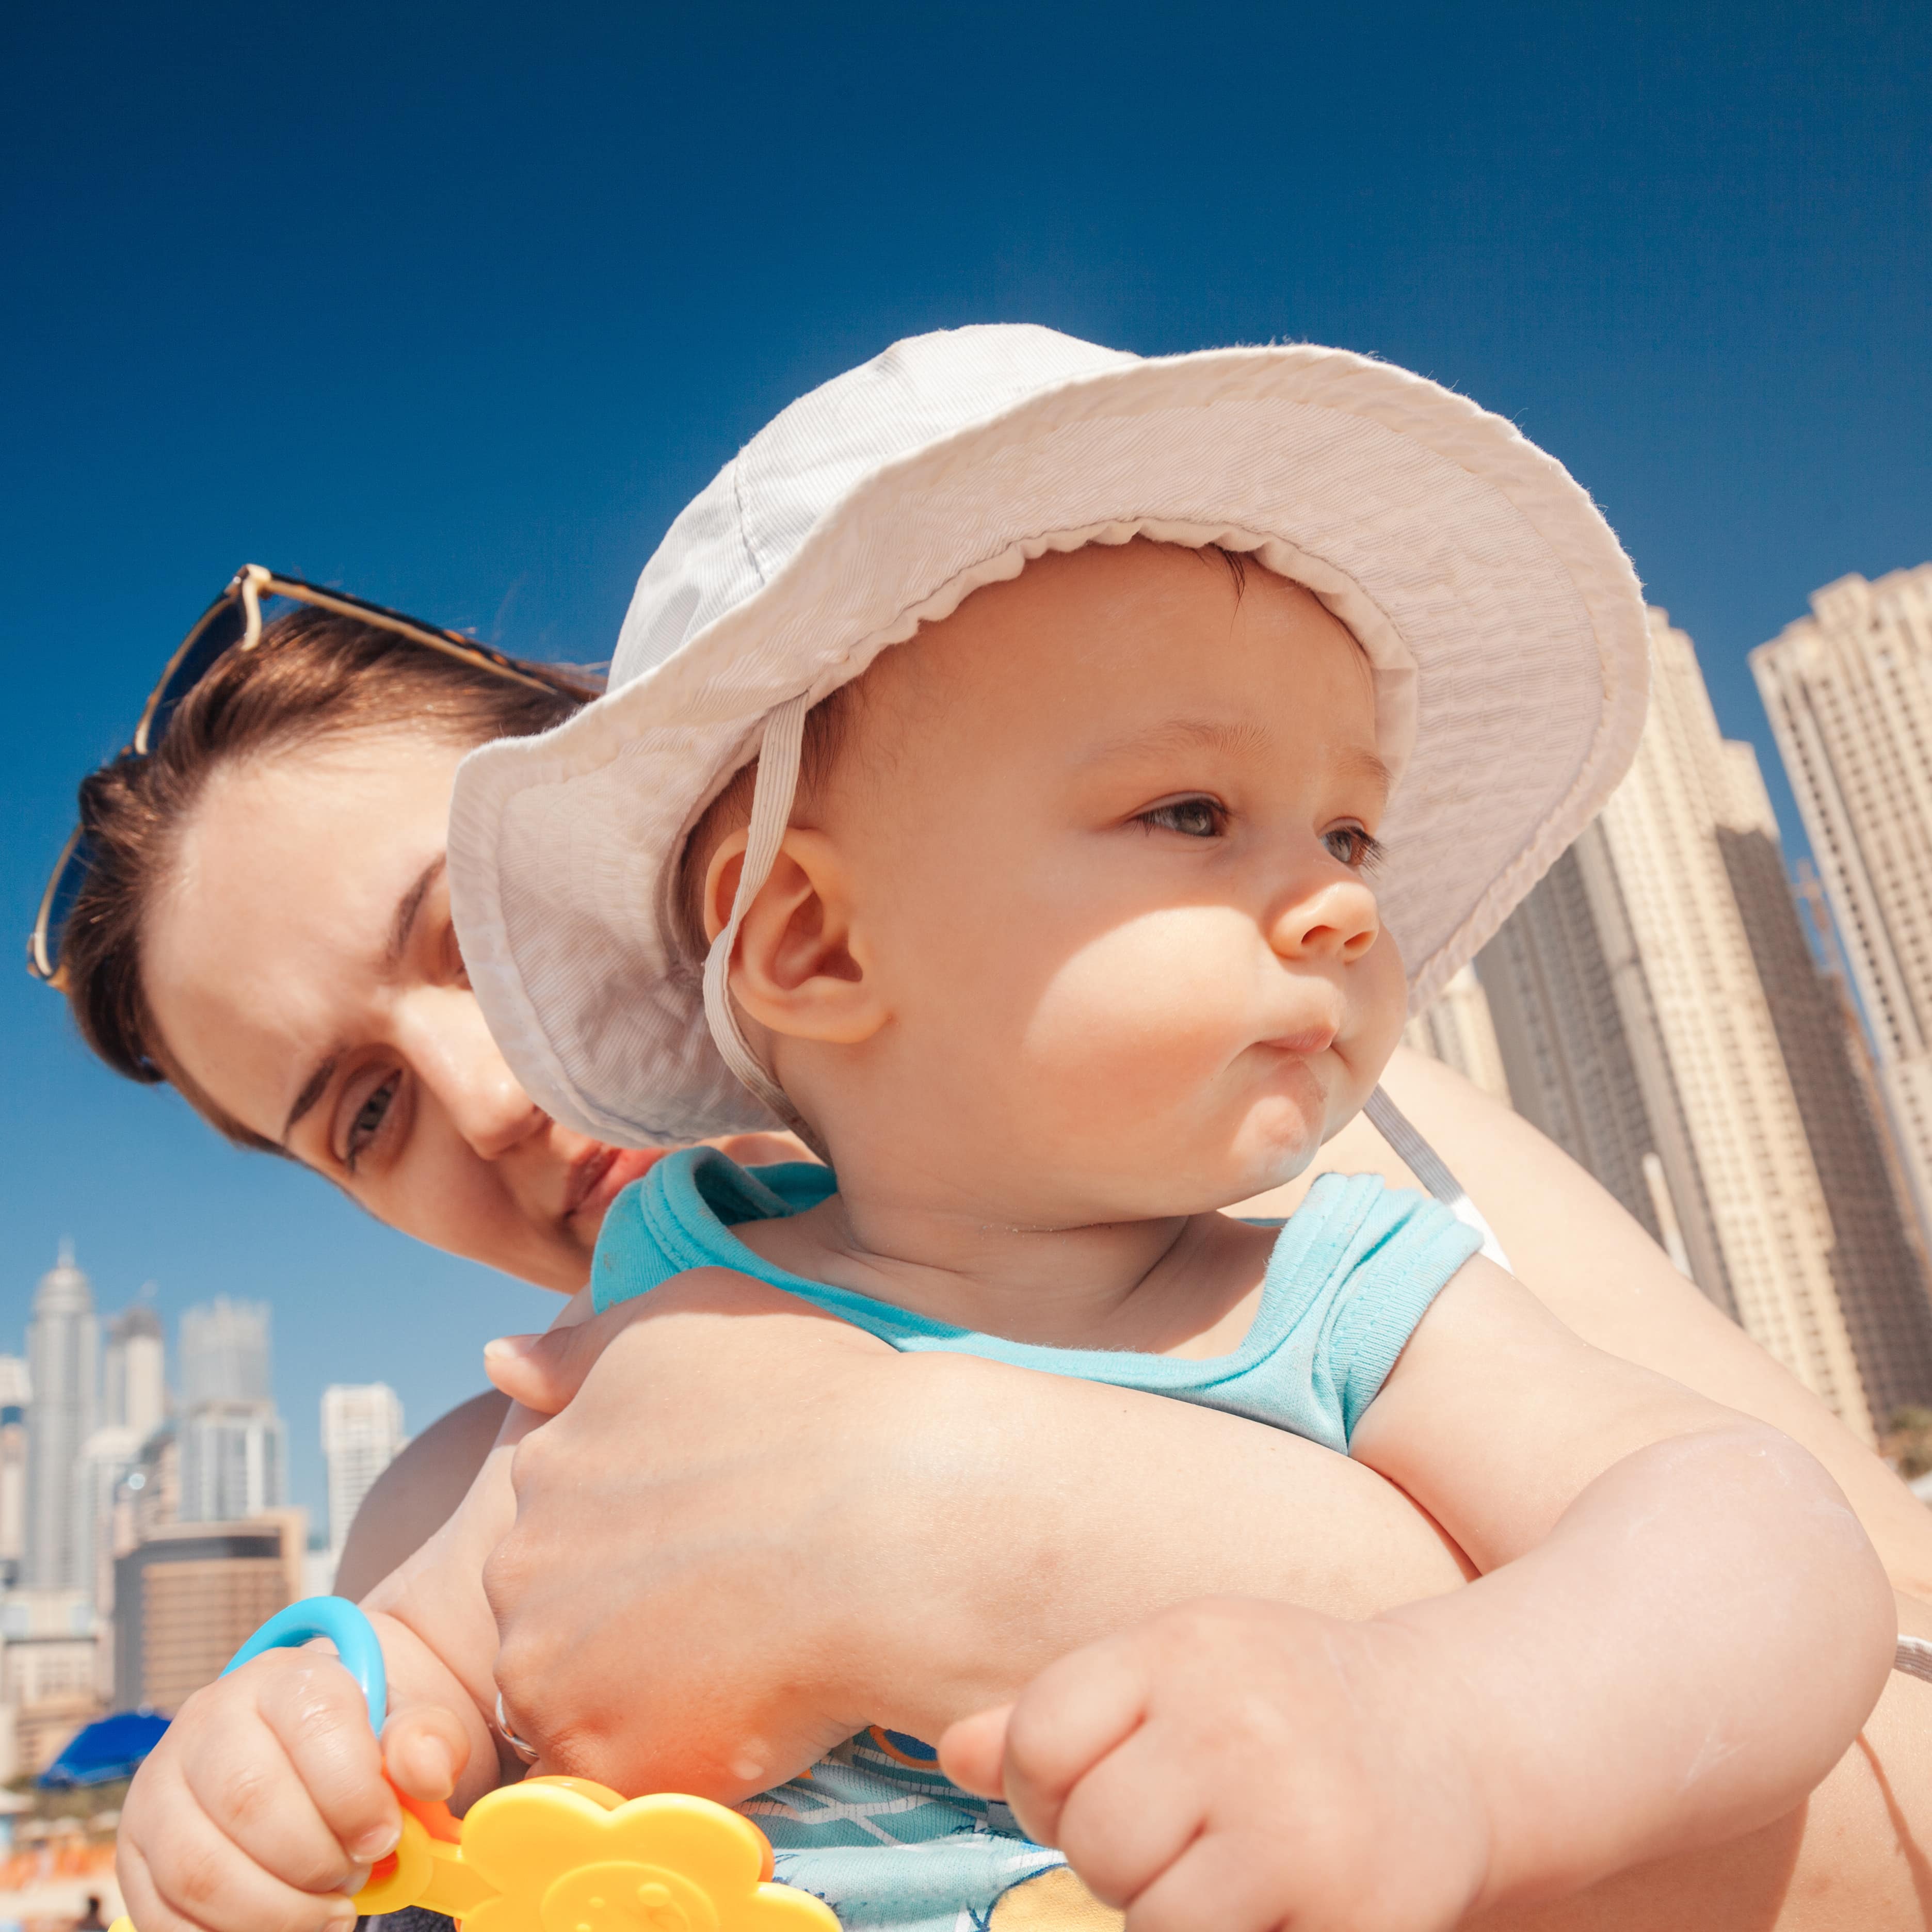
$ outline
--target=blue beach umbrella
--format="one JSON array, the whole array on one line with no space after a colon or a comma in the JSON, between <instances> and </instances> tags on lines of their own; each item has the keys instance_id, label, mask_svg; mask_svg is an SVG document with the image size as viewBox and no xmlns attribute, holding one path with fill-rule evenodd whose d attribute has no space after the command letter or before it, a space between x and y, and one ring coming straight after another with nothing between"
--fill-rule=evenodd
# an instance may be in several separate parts
<instances>
[{"instance_id":1,"label":"blue beach umbrella","mask_svg":"<svg viewBox=\"0 0 1932 1932\"><path fill-rule=\"evenodd\" d=\"M148 1710L118 1712L86 1726L75 1736L36 1782L41 1788L61 1790L92 1786L128 1778L154 1747L167 1727L169 1720Z\"/></svg>"}]
</instances>

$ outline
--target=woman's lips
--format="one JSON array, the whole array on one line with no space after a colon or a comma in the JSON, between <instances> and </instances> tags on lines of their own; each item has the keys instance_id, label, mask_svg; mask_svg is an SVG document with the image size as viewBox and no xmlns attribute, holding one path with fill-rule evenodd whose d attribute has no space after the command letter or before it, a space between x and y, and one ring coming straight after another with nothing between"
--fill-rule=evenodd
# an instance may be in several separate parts
<instances>
[{"instance_id":1,"label":"woman's lips","mask_svg":"<svg viewBox=\"0 0 1932 1932\"><path fill-rule=\"evenodd\" d=\"M592 1212L600 1216L623 1188L645 1173L662 1157L665 1150L598 1147L588 1150L574 1165L565 1212L567 1220Z\"/></svg>"}]
</instances>

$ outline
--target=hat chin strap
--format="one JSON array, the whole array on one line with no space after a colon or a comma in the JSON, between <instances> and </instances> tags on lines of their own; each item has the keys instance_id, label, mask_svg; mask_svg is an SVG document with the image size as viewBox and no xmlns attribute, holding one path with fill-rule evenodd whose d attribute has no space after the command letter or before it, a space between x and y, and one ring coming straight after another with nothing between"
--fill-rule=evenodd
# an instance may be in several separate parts
<instances>
[{"instance_id":1,"label":"hat chin strap","mask_svg":"<svg viewBox=\"0 0 1932 1932\"><path fill-rule=\"evenodd\" d=\"M1482 1238L1481 1252L1507 1271L1511 1265L1493 1230L1441 1157L1378 1085L1364 1102L1363 1114L1433 1198Z\"/></svg>"},{"instance_id":2,"label":"hat chin strap","mask_svg":"<svg viewBox=\"0 0 1932 1932\"><path fill-rule=\"evenodd\" d=\"M800 774L804 719L809 707L807 694L801 694L769 714L758 759L746 848L729 920L712 942L707 955L704 976L704 1012L715 1046L732 1075L823 1159L826 1152L820 1141L745 1040L728 988L729 970L743 918L770 875L787 829Z\"/></svg>"}]
</instances>

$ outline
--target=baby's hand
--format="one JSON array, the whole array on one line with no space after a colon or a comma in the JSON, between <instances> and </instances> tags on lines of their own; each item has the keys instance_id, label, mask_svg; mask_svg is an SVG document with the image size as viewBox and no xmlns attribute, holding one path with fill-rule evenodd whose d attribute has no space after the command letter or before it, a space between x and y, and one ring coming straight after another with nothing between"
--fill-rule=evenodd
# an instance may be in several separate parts
<instances>
[{"instance_id":1,"label":"baby's hand","mask_svg":"<svg viewBox=\"0 0 1932 1932\"><path fill-rule=\"evenodd\" d=\"M1433 1932L1457 1924L1483 1892L1490 1850L1488 1816L1460 1743L1467 1715L1405 1630L1381 1623L1349 1624L1280 1604L1218 1598L1183 1606L1065 1658L1043 1672L1012 1705L955 1724L940 1744L944 1768L965 1787L1006 1798L1030 1836L1059 1846L1096 1896L1126 1911L1129 1932L1168 1932L1207 1926L1219 1932Z\"/></svg>"},{"instance_id":2,"label":"baby's hand","mask_svg":"<svg viewBox=\"0 0 1932 1932\"><path fill-rule=\"evenodd\" d=\"M117 1874L136 1932L346 1932L357 1916L351 1897L366 1881L370 1866L396 1846L400 1810L382 1771L412 1797L446 1798L468 1754L461 1726L452 1714L428 1706L398 1712L386 1726L380 1752L362 1695L350 1673L324 1649L270 1652L191 1696L130 1786L118 1833Z\"/></svg>"}]
</instances>

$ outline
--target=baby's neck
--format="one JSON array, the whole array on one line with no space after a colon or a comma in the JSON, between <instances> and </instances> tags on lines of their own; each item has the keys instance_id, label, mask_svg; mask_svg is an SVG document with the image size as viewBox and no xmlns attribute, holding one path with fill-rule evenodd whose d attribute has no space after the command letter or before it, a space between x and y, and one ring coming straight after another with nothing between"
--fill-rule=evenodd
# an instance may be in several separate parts
<instances>
[{"instance_id":1,"label":"baby's neck","mask_svg":"<svg viewBox=\"0 0 1932 1932\"><path fill-rule=\"evenodd\" d=\"M1016 1226L1000 1220L987 1204L848 1187L807 1212L787 1220L741 1225L734 1232L756 1253L790 1272L852 1291L945 1323L1040 1346L1210 1356L1230 1352L1246 1332L1274 1235L1218 1214L1045 1227Z\"/></svg>"}]
</instances>

